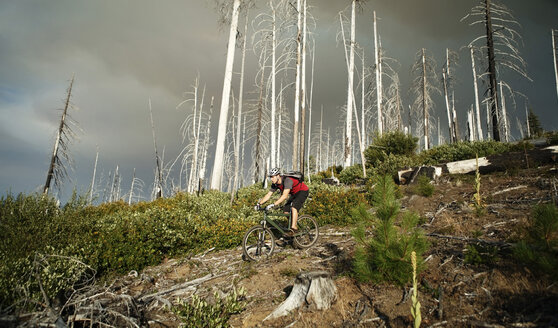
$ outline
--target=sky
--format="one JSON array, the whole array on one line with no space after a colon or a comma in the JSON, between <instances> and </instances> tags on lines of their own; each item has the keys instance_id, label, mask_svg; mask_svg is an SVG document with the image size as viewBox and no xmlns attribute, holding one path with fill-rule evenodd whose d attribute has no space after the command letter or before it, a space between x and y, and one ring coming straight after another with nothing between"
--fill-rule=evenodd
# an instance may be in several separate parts
<instances>
[{"instance_id":1,"label":"sky","mask_svg":"<svg viewBox=\"0 0 558 328\"><path fill-rule=\"evenodd\" d=\"M177 107L189 94L197 76L206 88L207 98L214 96L217 110L221 98L228 34L228 27L221 26L213 0L167 0L163 1L129 0L110 1L58 0L49 1L33 0L18 1L0 0L0 161L0 193L40 192L45 181L56 132L70 79L75 76L70 114L80 127L75 129L78 138L69 145L69 152L75 163L58 196L65 200L73 189L85 194L91 183L97 150L99 154L96 178L98 200L110 174L118 167L122 180L122 190L129 188L133 172L145 183L143 198L149 198L149 191L154 178L155 159L148 105L151 101L158 149L167 164L177 158L183 146L179 126L191 112L190 106ZM436 61L440 76L447 47L460 54L456 75L456 108L462 121L473 102L472 73L468 50L463 48L482 33L482 29L461 20L479 0L406 0L390 1L370 0L363 3L357 14L357 41L364 51L369 66L374 52L372 12L376 11L378 30L385 55L396 60L405 106L410 104L411 68L421 47ZM526 103L537 114L545 130L558 130L558 100L552 60L551 29L558 29L558 0L504 0L521 26L517 28L523 38L519 48L526 63L531 82L513 73L504 78L527 98L517 97L517 108L511 108L512 126L516 131L515 116L524 119ZM343 48L337 38L340 29L338 12L347 10L350 2L338 0L308 0L316 25L313 33L316 43L313 101L312 107L324 109L324 126L333 130L338 128L347 96L347 73ZM245 99L254 102L257 55L249 48L246 66ZM436 96L434 112L446 125L443 98ZM267 9L268 1L256 0L256 8L251 9L250 18ZM240 68L240 51L236 49L235 72ZM314 109L313 126L317 124L318 111ZM238 91L238 77L232 85ZM215 113L212 118L215 127L218 118ZM251 155L248 151L246 161L251 162Z\"/></svg>"}]
</instances>

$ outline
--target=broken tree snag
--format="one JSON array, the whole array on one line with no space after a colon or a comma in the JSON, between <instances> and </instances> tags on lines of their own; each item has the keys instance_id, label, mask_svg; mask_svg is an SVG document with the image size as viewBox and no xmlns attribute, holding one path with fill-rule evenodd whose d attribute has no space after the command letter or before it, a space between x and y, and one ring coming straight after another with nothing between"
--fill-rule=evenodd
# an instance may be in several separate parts
<instances>
[{"instance_id":1,"label":"broken tree snag","mask_svg":"<svg viewBox=\"0 0 558 328\"><path fill-rule=\"evenodd\" d=\"M403 170L398 172L398 183L403 185L404 184L408 184L410 185L416 183L419 176L423 175L428 177L432 181L437 180L442 174L442 168L434 166L421 166L419 167L411 168Z\"/></svg>"},{"instance_id":2,"label":"broken tree snag","mask_svg":"<svg viewBox=\"0 0 558 328\"><path fill-rule=\"evenodd\" d=\"M330 308L337 298L337 289L329 273L324 271L313 271L315 272L301 273L297 275L293 288L288 298L284 301L270 314L263 321L277 318L288 314L293 310L298 308L304 304L311 309L324 310Z\"/></svg>"},{"instance_id":3,"label":"broken tree snag","mask_svg":"<svg viewBox=\"0 0 558 328\"><path fill-rule=\"evenodd\" d=\"M505 171L514 168L527 168L540 165L555 164L557 160L558 146L552 146L541 149L539 148L518 152L512 152L487 156L479 158L479 173L484 174L499 171ZM459 161L447 163L442 166L445 173L456 174L464 174L476 171L476 159Z\"/></svg>"}]
</instances>

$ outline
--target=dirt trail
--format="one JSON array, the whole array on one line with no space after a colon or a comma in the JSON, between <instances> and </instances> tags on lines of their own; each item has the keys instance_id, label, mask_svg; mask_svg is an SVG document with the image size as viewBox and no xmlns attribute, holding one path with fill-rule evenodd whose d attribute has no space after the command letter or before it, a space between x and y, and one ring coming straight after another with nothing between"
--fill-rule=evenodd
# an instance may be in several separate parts
<instances>
[{"instance_id":1,"label":"dirt trail","mask_svg":"<svg viewBox=\"0 0 558 328\"><path fill-rule=\"evenodd\" d=\"M402 187L404 208L418 212L424 219L423 229L434 237L429 237L431 247L425 255L427 269L420 274L419 300L422 304L423 327L539 327L558 326L558 286L511 259L509 248L504 245L496 248L486 247L483 263L474 264L466 263L467 245L475 238L502 244L517 237L521 226L525 224L534 205L551 199L552 181L558 177L556 168L551 165L540 168L515 172L513 176L497 173L481 177L481 192L487 208L479 217L471 206L474 192L474 175L446 177L437 182L434 196L427 198L415 195L410 187ZM211 250L188 259L173 259L145 270L141 274L119 278L119 292L139 299L156 292L181 287L160 297L140 302L146 323L152 327L177 327L180 323L174 315L165 309L165 302L175 302L179 298L187 299L194 293L207 298L229 292L234 286L246 289L247 308L241 313L233 316L229 322L234 327L407 327L411 325L409 289L385 284L359 284L349 277L350 260L355 244L348 228L321 227L321 234L317 246L301 251L280 242L272 258L261 263L250 263L242 260L240 247L218 252ZM302 309L282 318L262 323L263 319L286 298L298 272L324 270L332 273L339 293L338 301L328 311L314 311ZM204 282L191 286L184 284L198 278ZM439 235L456 237L444 238Z\"/></svg>"}]
</instances>

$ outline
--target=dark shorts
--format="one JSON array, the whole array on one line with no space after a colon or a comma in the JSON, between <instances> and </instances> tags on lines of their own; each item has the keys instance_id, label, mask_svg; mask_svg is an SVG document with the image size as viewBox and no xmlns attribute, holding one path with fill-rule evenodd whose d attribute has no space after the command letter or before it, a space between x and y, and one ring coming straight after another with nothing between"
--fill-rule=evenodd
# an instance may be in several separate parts
<instances>
[{"instance_id":1,"label":"dark shorts","mask_svg":"<svg viewBox=\"0 0 558 328\"><path fill-rule=\"evenodd\" d=\"M291 205L299 211L302 207L307 198L308 198L309 193L308 189L304 191L299 191L299 192L295 194L290 196L283 208L284 212L290 212Z\"/></svg>"}]
</instances>

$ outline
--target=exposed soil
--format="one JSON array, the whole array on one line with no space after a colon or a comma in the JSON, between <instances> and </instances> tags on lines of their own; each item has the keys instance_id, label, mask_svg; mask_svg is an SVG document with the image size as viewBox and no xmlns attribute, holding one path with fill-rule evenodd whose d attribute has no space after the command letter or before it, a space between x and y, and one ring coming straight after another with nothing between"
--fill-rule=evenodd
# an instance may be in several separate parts
<instances>
[{"instance_id":1,"label":"exposed soil","mask_svg":"<svg viewBox=\"0 0 558 328\"><path fill-rule=\"evenodd\" d=\"M404 196L401 201L404 208L418 212L424 219L423 228L428 236L431 246L426 254L426 268L420 275L419 299L422 305L422 327L558 327L558 285L542 275L513 260L508 244L518 239L534 205L553 201L553 183L558 177L556 165L481 176L481 192L486 207L479 215L473 206L474 175L445 176L436 182L434 195L427 198L414 194L412 185L400 187ZM146 323L152 327L176 327L181 323L164 305L167 300L174 303L180 298L187 299L194 293L211 300L214 294L221 295L230 291L235 286L245 288L247 305L244 311L232 317L228 324L236 327L411 327L409 286L403 288L388 284L361 284L350 277L350 260L356 244L348 228L320 227L320 238L315 246L306 250L298 250L287 244L280 245L271 259L258 263L245 262L241 257L241 248L217 252L211 250L188 259L171 259L156 267L148 268L140 274L120 278L118 293L130 295L136 299L202 277L207 280L200 284L183 288L146 302L137 302ZM338 290L338 299L329 310L319 311L302 308L287 316L271 321L262 320L288 296L298 272L325 270L332 274ZM465 261L468 244L484 246L486 250L479 264ZM474 240L493 242L495 246Z\"/></svg>"}]
</instances>

